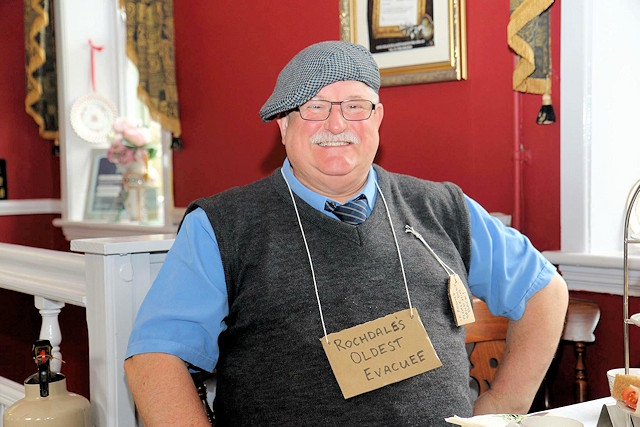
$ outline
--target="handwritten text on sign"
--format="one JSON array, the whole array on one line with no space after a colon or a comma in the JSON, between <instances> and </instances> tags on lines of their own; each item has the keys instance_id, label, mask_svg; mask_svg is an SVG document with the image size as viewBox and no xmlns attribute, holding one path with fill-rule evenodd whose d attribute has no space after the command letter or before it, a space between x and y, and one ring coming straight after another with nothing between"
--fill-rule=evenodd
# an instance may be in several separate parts
<instances>
[{"instance_id":1,"label":"handwritten text on sign","mask_svg":"<svg viewBox=\"0 0 640 427\"><path fill-rule=\"evenodd\" d=\"M436 368L442 365L437 355L415 308L412 317L410 309L400 311L381 318L334 333L320 339L333 371L345 399L400 381Z\"/></svg>"}]
</instances>

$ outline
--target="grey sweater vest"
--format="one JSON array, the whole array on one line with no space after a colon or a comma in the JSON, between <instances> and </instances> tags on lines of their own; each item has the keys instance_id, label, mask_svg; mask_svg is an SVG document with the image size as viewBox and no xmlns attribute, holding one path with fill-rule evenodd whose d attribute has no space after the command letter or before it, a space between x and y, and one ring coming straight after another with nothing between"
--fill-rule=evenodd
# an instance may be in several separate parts
<instances>
[{"instance_id":1,"label":"grey sweater vest","mask_svg":"<svg viewBox=\"0 0 640 427\"><path fill-rule=\"evenodd\" d=\"M346 400L342 395L319 340L323 333L309 262L288 189L279 169L271 176L244 187L234 188L212 197L197 200L187 210L203 207L212 225L221 251L229 298L228 329L219 337L220 357L217 366L217 395L215 405L217 425L287 425L304 426L371 425L390 426L412 425L427 426L447 425L443 418L454 415L470 416L472 412L469 389L469 364L465 346L465 328L455 326L447 292L447 274L417 238L403 231L406 224L413 226L440 257L466 281L471 251L468 213L461 191L451 183L439 184L387 172L375 165L381 190L387 202L399 243L413 306L418 309L427 332L443 365L431 371ZM313 262L327 332L331 333L409 308L396 248L382 198L378 196L373 212L366 222L356 227L342 223L317 211L296 196L296 201Z\"/></svg>"}]
</instances>

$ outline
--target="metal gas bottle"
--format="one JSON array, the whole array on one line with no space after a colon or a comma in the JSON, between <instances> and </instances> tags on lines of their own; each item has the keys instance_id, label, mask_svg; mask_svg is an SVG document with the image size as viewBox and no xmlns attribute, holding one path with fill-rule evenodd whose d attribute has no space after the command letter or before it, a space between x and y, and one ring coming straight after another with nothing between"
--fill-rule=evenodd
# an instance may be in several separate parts
<instances>
[{"instance_id":1,"label":"metal gas bottle","mask_svg":"<svg viewBox=\"0 0 640 427\"><path fill-rule=\"evenodd\" d=\"M38 372L25 379L25 397L16 402L5 411L3 417L3 427L31 427L36 426L59 427L91 427L90 403L87 399L80 395L67 391L66 377L59 373L52 373L49 366L52 346L48 340L39 340L34 346L34 359L38 367Z\"/></svg>"}]
</instances>

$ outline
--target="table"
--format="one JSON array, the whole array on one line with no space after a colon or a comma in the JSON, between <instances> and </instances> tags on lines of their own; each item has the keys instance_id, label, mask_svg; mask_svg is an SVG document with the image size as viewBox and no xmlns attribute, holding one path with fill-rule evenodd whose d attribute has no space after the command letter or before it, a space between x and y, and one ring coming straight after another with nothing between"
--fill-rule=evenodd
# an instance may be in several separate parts
<instances>
[{"instance_id":1,"label":"table","mask_svg":"<svg viewBox=\"0 0 640 427\"><path fill-rule=\"evenodd\" d=\"M611 397L602 398L562 407L551 409L547 411L542 411L543 414L547 412L551 415L561 416L577 420L583 423L585 427L596 427L603 405L615 405L615 400ZM616 412L617 417L612 420L615 427L621 426L625 427L625 415L621 412Z\"/></svg>"},{"instance_id":2,"label":"table","mask_svg":"<svg viewBox=\"0 0 640 427\"><path fill-rule=\"evenodd\" d=\"M596 427L603 405L610 405L615 404L615 400L611 397L602 398L552 409L542 412L574 419L580 421L587 427Z\"/></svg>"}]
</instances>

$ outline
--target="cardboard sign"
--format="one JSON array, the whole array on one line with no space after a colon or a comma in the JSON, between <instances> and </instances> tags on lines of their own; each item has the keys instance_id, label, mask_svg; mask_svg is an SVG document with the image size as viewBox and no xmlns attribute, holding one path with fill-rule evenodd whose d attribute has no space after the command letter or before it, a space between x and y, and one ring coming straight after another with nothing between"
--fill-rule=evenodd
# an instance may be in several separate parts
<instances>
[{"instance_id":1,"label":"cardboard sign","mask_svg":"<svg viewBox=\"0 0 640 427\"><path fill-rule=\"evenodd\" d=\"M345 399L383 387L434 369L442 365L437 355L415 308L412 317L410 309L394 313L384 317L334 333L320 339L333 371Z\"/></svg>"}]
</instances>

